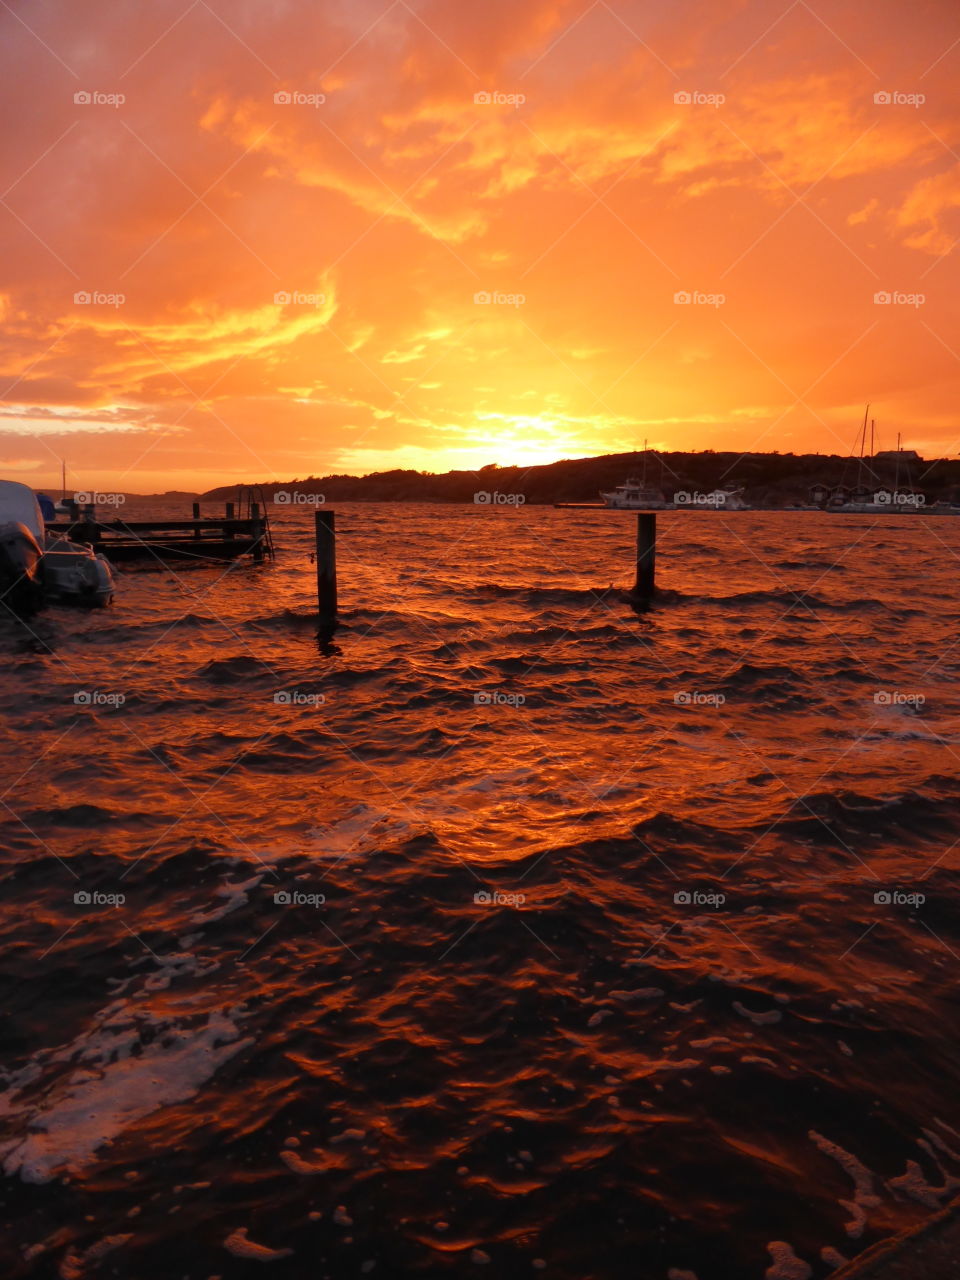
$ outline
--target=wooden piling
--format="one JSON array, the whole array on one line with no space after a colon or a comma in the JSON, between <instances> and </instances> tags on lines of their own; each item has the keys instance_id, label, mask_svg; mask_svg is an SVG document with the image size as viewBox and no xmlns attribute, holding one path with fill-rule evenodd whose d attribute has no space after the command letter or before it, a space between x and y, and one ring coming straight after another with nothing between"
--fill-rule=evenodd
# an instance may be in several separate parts
<instances>
[{"instance_id":1,"label":"wooden piling","mask_svg":"<svg viewBox=\"0 0 960 1280\"><path fill-rule=\"evenodd\" d=\"M639 600L648 601L652 599L655 591L656 539L656 512L638 512L637 518L636 577L633 594Z\"/></svg>"},{"instance_id":2,"label":"wooden piling","mask_svg":"<svg viewBox=\"0 0 960 1280\"><path fill-rule=\"evenodd\" d=\"M193 502L192 507L192 517L194 521L199 522L200 518L200 502ZM198 540L201 536L201 531L198 523L195 527L193 533L193 537Z\"/></svg>"},{"instance_id":3,"label":"wooden piling","mask_svg":"<svg viewBox=\"0 0 960 1280\"><path fill-rule=\"evenodd\" d=\"M337 615L338 611L336 556L335 511L318 508L315 512L315 537L318 605L318 635L331 635L338 625Z\"/></svg>"},{"instance_id":4,"label":"wooden piling","mask_svg":"<svg viewBox=\"0 0 960 1280\"><path fill-rule=\"evenodd\" d=\"M96 510L93 504L86 504L81 511L78 504L74 502L72 509L75 519L70 531L70 537L78 542L88 545L92 545L99 542L100 535L96 517Z\"/></svg>"},{"instance_id":5,"label":"wooden piling","mask_svg":"<svg viewBox=\"0 0 960 1280\"><path fill-rule=\"evenodd\" d=\"M253 558L255 563L260 564L264 559L264 531L260 511L260 503L251 501L250 510L252 532L254 540L253 549Z\"/></svg>"}]
</instances>

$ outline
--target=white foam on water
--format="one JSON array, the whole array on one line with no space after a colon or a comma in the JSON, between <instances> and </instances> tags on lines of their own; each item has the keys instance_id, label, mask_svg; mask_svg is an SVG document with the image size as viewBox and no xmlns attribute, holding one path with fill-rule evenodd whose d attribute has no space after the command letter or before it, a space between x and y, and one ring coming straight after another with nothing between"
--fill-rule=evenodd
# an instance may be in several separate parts
<instances>
[{"instance_id":1,"label":"white foam on water","mask_svg":"<svg viewBox=\"0 0 960 1280\"><path fill-rule=\"evenodd\" d=\"M757 1012L749 1010L740 1001L733 1001L733 1009L741 1016L751 1021L756 1025L765 1025L778 1023L782 1018L782 1011L776 1009L763 1012Z\"/></svg>"},{"instance_id":2,"label":"white foam on water","mask_svg":"<svg viewBox=\"0 0 960 1280\"><path fill-rule=\"evenodd\" d=\"M133 1238L131 1234L119 1234L104 1237L81 1253L71 1248L60 1263L59 1272L60 1280L83 1280L88 1273L88 1266L96 1267L107 1255Z\"/></svg>"},{"instance_id":3,"label":"white foam on water","mask_svg":"<svg viewBox=\"0 0 960 1280\"><path fill-rule=\"evenodd\" d=\"M828 1246L822 1248L820 1252L821 1260L827 1265L834 1269L837 1269L847 1264L848 1259L837 1250L832 1247Z\"/></svg>"},{"instance_id":4,"label":"white foam on water","mask_svg":"<svg viewBox=\"0 0 960 1280\"><path fill-rule=\"evenodd\" d=\"M702 1060L690 1058L680 1059L671 1059L665 1058L657 1060L650 1060L643 1064L642 1068L637 1074L636 1078L643 1078L661 1071L687 1070L696 1068L702 1065Z\"/></svg>"},{"instance_id":5,"label":"white foam on water","mask_svg":"<svg viewBox=\"0 0 960 1280\"><path fill-rule=\"evenodd\" d=\"M288 837L281 843L256 850L260 862L275 863L299 852L311 858L344 861L360 858L392 843L429 833L446 841L451 848L470 847L472 842L497 830L513 833L522 812L531 803L531 783L541 783L540 771L520 766L439 784L426 793L405 796L399 817L396 810L383 810L367 804L345 801L346 814L326 823L321 819L293 844ZM544 817L567 814L569 800L558 795L555 801L544 804ZM491 816L488 795L495 791L498 803L495 815ZM586 787L586 797L592 800L602 793Z\"/></svg>"},{"instance_id":6,"label":"white foam on water","mask_svg":"<svg viewBox=\"0 0 960 1280\"><path fill-rule=\"evenodd\" d=\"M248 880L238 883L225 883L216 890L217 896L225 898L225 903L207 913L199 913L191 917L190 924L203 926L219 920L247 903L249 893L261 883L265 873L261 872Z\"/></svg>"},{"instance_id":7,"label":"white foam on water","mask_svg":"<svg viewBox=\"0 0 960 1280\"><path fill-rule=\"evenodd\" d=\"M922 1141L918 1144L930 1153L944 1178L943 1186L935 1186L926 1179L919 1164L913 1160L907 1160L907 1171L899 1177L887 1179L887 1185L895 1192L914 1200L932 1209L939 1209L944 1198L955 1189L960 1183L956 1178L946 1174L929 1144Z\"/></svg>"},{"instance_id":8,"label":"white foam on water","mask_svg":"<svg viewBox=\"0 0 960 1280\"><path fill-rule=\"evenodd\" d=\"M960 1186L960 1180L945 1169L938 1148L943 1147L951 1158L956 1159L956 1155L934 1134L928 1131L922 1131L929 1136L917 1140L917 1145L924 1150L936 1166L943 1178L943 1185L939 1188L930 1188L939 1196L950 1194Z\"/></svg>"},{"instance_id":9,"label":"white foam on water","mask_svg":"<svg viewBox=\"0 0 960 1280\"><path fill-rule=\"evenodd\" d=\"M325 1172L329 1166L323 1163L314 1165L299 1155L295 1150L285 1149L279 1152L280 1158L292 1172L302 1175L311 1175Z\"/></svg>"},{"instance_id":10,"label":"white foam on water","mask_svg":"<svg viewBox=\"0 0 960 1280\"><path fill-rule=\"evenodd\" d=\"M881 1202L874 1189L875 1175L853 1155L815 1131L809 1130L808 1135L825 1155L835 1160L854 1183L854 1201L840 1200L841 1205L852 1214L851 1221L845 1224L845 1231L850 1239L858 1239L862 1234L867 1222L868 1210L878 1206Z\"/></svg>"},{"instance_id":11,"label":"white foam on water","mask_svg":"<svg viewBox=\"0 0 960 1280\"><path fill-rule=\"evenodd\" d=\"M941 1136L931 1129L923 1128L922 1131L927 1139L937 1147L940 1151L951 1159L960 1162L960 1152L955 1151ZM944 1125L950 1132L954 1132ZM935 1120L935 1123L943 1123Z\"/></svg>"},{"instance_id":12,"label":"white foam on water","mask_svg":"<svg viewBox=\"0 0 960 1280\"><path fill-rule=\"evenodd\" d=\"M148 1016L123 1001L108 1007L93 1028L65 1047L39 1057L22 1072L10 1091L19 1094L24 1083L36 1081L50 1065L68 1061L76 1063L66 1078L58 1071L37 1100L16 1105L9 1094L5 1100L7 1117L15 1119L21 1135L0 1144L0 1156L6 1176L19 1175L25 1183L47 1183L59 1175L76 1173L89 1163L99 1150L153 1111L191 1098L222 1064L253 1041L241 1038L237 1025L220 1011L210 1012L205 1026L187 1028ZM156 1032L150 1043L144 1045L141 1030L148 1025Z\"/></svg>"},{"instance_id":13,"label":"white foam on water","mask_svg":"<svg viewBox=\"0 0 960 1280\"><path fill-rule=\"evenodd\" d=\"M780 1241L768 1242L766 1247L773 1260L771 1266L764 1272L765 1280L809 1280L812 1275L812 1269L807 1263L797 1257L790 1244Z\"/></svg>"},{"instance_id":14,"label":"white foam on water","mask_svg":"<svg viewBox=\"0 0 960 1280\"><path fill-rule=\"evenodd\" d=\"M320 822L293 840L288 835L279 843L257 847L255 860L261 864L275 864L283 862L296 855L302 855L314 860L348 861L364 856L392 841L407 838L421 832L413 823L397 818L396 814L367 805L349 802L346 816L328 823ZM404 802L404 812L414 812L415 806Z\"/></svg>"},{"instance_id":15,"label":"white foam on water","mask_svg":"<svg viewBox=\"0 0 960 1280\"><path fill-rule=\"evenodd\" d=\"M329 1140L332 1146L340 1143L354 1141L362 1141L366 1136L366 1130L355 1128L350 1128L331 1136Z\"/></svg>"},{"instance_id":16,"label":"white foam on water","mask_svg":"<svg viewBox=\"0 0 960 1280\"><path fill-rule=\"evenodd\" d=\"M408 836L411 832L411 824L397 819L396 815L361 804L348 816L330 825L316 828L310 835L307 851L313 857L340 859L350 857L358 857L374 850L381 844Z\"/></svg>"},{"instance_id":17,"label":"white foam on water","mask_svg":"<svg viewBox=\"0 0 960 1280\"><path fill-rule=\"evenodd\" d=\"M273 1249L255 1242L248 1238L248 1228L238 1228L225 1238L224 1243L225 1248L236 1257L256 1260L262 1262L278 1260L293 1254L293 1250L289 1248Z\"/></svg>"}]
</instances>

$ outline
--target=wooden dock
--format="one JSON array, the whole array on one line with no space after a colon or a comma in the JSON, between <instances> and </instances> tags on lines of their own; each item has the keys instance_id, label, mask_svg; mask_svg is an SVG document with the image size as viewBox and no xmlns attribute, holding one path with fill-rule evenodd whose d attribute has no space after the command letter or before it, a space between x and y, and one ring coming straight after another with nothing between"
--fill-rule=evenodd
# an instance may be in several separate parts
<instances>
[{"instance_id":1,"label":"wooden dock","mask_svg":"<svg viewBox=\"0 0 960 1280\"><path fill-rule=\"evenodd\" d=\"M179 565L236 559L249 554L256 564L275 556L268 517L258 502L250 502L246 516L235 515L235 503L227 503L224 516L200 516L200 503L193 503L193 515L191 519L115 520L108 521L98 520L94 507L76 508L69 517L46 526L47 532L70 537L74 541L89 545L112 561L119 563L141 560L175 562Z\"/></svg>"}]
</instances>

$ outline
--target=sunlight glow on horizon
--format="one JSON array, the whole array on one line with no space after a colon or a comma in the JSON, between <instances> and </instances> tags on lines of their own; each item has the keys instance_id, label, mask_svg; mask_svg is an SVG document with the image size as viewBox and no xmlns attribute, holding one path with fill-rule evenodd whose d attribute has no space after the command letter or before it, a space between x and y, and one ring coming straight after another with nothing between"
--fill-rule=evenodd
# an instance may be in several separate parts
<instances>
[{"instance_id":1,"label":"sunlight glow on horizon","mask_svg":"<svg viewBox=\"0 0 960 1280\"><path fill-rule=\"evenodd\" d=\"M821 20L797 5L771 26L762 0L720 14L705 0L686 0L682 12L624 0L620 21L602 6L534 0L470 10L434 0L419 14L390 8L371 29L365 11L292 3L281 17L246 7L213 24L200 8L179 14L170 0L111 22L53 0L24 25L3 14L7 91L32 109L2 140L10 211L0 213L7 277L0 300L0 464L44 474L67 452L89 486L144 492L308 475L529 465L641 448L848 453L864 401L874 403L886 441L952 456L960 444L960 281L960 123L952 92L960 60L960 15L944 0L909 15L891 0L826 0ZM121 105L75 102L77 64L91 83L125 87ZM923 102L883 102L887 85L902 85Z\"/></svg>"}]
</instances>

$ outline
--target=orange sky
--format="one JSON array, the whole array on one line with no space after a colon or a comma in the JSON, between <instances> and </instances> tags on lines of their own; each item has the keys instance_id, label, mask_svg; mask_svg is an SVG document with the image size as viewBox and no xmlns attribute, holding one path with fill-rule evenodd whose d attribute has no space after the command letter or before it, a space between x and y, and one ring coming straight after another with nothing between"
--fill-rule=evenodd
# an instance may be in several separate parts
<instances>
[{"instance_id":1,"label":"orange sky","mask_svg":"<svg viewBox=\"0 0 960 1280\"><path fill-rule=\"evenodd\" d=\"M71 487L129 492L407 466L427 470L542 461L639 447L850 451L865 401L873 402L882 447L904 440L928 456L960 451L960 310L955 243L960 235L960 10L954 1L607 0L548 3L543 0L348 0L114 1L12 0L0 7L3 97L0 474L52 487L66 455Z\"/></svg>"}]
</instances>

